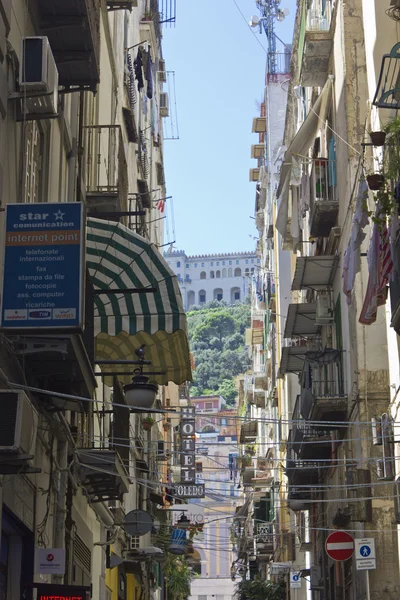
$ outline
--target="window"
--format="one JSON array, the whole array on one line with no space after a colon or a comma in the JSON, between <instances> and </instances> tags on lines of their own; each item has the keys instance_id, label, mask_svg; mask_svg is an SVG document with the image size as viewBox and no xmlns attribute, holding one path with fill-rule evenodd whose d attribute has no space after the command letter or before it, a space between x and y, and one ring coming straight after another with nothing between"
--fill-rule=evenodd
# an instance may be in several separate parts
<instances>
[{"instance_id":1,"label":"window","mask_svg":"<svg viewBox=\"0 0 400 600\"><path fill-rule=\"evenodd\" d=\"M254 270L255 270L253 266L251 269L251 274L254 274Z\"/></svg>"},{"instance_id":2,"label":"window","mask_svg":"<svg viewBox=\"0 0 400 600\"><path fill-rule=\"evenodd\" d=\"M200 290L199 293L199 303L201 304L206 302L206 294L205 290Z\"/></svg>"},{"instance_id":3,"label":"window","mask_svg":"<svg viewBox=\"0 0 400 600\"><path fill-rule=\"evenodd\" d=\"M219 261L217 261L216 264L216 266L219 266Z\"/></svg>"},{"instance_id":4,"label":"window","mask_svg":"<svg viewBox=\"0 0 400 600\"><path fill-rule=\"evenodd\" d=\"M220 421L220 425L225 425L226 427L227 423L227 418L221 418Z\"/></svg>"},{"instance_id":5,"label":"window","mask_svg":"<svg viewBox=\"0 0 400 600\"><path fill-rule=\"evenodd\" d=\"M199 595L198 598L198 600L207 600L207 595Z\"/></svg>"},{"instance_id":6,"label":"window","mask_svg":"<svg viewBox=\"0 0 400 600\"><path fill-rule=\"evenodd\" d=\"M236 260L236 265L240 264L239 263L239 260Z\"/></svg>"},{"instance_id":7,"label":"window","mask_svg":"<svg viewBox=\"0 0 400 600\"><path fill-rule=\"evenodd\" d=\"M210 278L214 278L215 276L215 274L213 270L211 271L210 272Z\"/></svg>"},{"instance_id":8,"label":"window","mask_svg":"<svg viewBox=\"0 0 400 600\"><path fill-rule=\"evenodd\" d=\"M204 271L203 270L200 274L200 279L206 279L206 272Z\"/></svg>"},{"instance_id":9,"label":"window","mask_svg":"<svg viewBox=\"0 0 400 600\"><path fill-rule=\"evenodd\" d=\"M205 402L205 410L212 410L213 408L213 403L211 402Z\"/></svg>"},{"instance_id":10,"label":"window","mask_svg":"<svg viewBox=\"0 0 400 600\"><path fill-rule=\"evenodd\" d=\"M228 264L231 265L232 265L232 261L230 259Z\"/></svg>"},{"instance_id":11,"label":"window","mask_svg":"<svg viewBox=\"0 0 400 600\"><path fill-rule=\"evenodd\" d=\"M225 265L225 261L222 261L222 265Z\"/></svg>"},{"instance_id":12,"label":"window","mask_svg":"<svg viewBox=\"0 0 400 600\"><path fill-rule=\"evenodd\" d=\"M249 268L246 268L245 271L245 276L247 276L247 278L250 274L250 272Z\"/></svg>"},{"instance_id":13,"label":"window","mask_svg":"<svg viewBox=\"0 0 400 600\"><path fill-rule=\"evenodd\" d=\"M190 281L190 275L188 274L187 273L185 277L186 281Z\"/></svg>"},{"instance_id":14,"label":"window","mask_svg":"<svg viewBox=\"0 0 400 600\"><path fill-rule=\"evenodd\" d=\"M202 264L201 262L201 267L205 268L204 267L204 263L205 265L204 261Z\"/></svg>"},{"instance_id":15,"label":"window","mask_svg":"<svg viewBox=\"0 0 400 600\"><path fill-rule=\"evenodd\" d=\"M236 291L235 293L234 291L234 300L240 300L240 291Z\"/></svg>"},{"instance_id":16,"label":"window","mask_svg":"<svg viewBox=\"0 0 400 600\"><path fill-rule=\"evenodd\" d=\"M242 273L241 274L241 269L239 268L235 268L234 275L236 277L240 277Z\"/></svg>"},{"instance_id":17,"label":"window","mask_svg":"<svg viewBox=\"0 0 400 600\"><path fill-rule=\"evenodd\" d=\"M226 276L226 268L222 269L222 278L225 278Z\"/></svg>"},{"instance_id":18,"label":"window","mask_svg":"<svg viewBox=\"0 0 400 600\"><path fill-rule=\"evenodd\" d=\"M180 268L181 266L181 262L179 261L177 261L177 268Z\"/></svg>"},{"instance_id":19,"label":"window","mask_svg":"<svg viewBox=\"0 0 400 600\"><path fill-rule=\"evenodd\" d=\"M210 266L214 266L214 263L212 262L211 261Z\"/></svg>"},{"instance_id":20,"label":"window","mask_svg":"<svg viewBox=\"0 0 400 600\"><path fill-rule=\"evenodd\" d=\"M251 259L251 263L253 264L254 263L254 259Z\"/></svg>"},{"instance_id":21,"label":"window","mask_svg":"<svg viewBox=\"0 0 400 600\"><path fill-rule=\"evenodd\" d=\"M246 259L245 262L247 265L249 263L248 259Z\"/></svg>"},{"instance_id":22,"label":"window","mask_svg":"<svg viewBox=\"0 0 400 600\"><path fill-rule=\"evenodd\" d=\"M217 270L216 273L216 278L220 278L221 277L221 273L220 270Z\"/></svg>"},{"instance_id":23,"label":"window","mask_svg":"<svg viewBox=\"0 0 400 600\"><path fill-rule=\"evenodd\" d=\"M232 277L232 268L228 268L228 276L229 278Z\"/></svg>"},{"instance_id":24,"label":"window","mask_svg":"<svg viewBox=\"0 0 400 600\"><path fill-rule=\"evenodd\" d=\"M195 467L196 473L202 473L203 469L203 465L201 461L195 463Z\"/></svg>"},{"instance_id":25,"label":"window","mask_svg":"<svg viewBox=\"0 0 400 600\"><path fill-rule=\"evenodd\" d=\"M220 293L218 295L217 293L217 298L215 298L219 301L222 301L223 297L223 295L224 294Z\"/></svg>"},{"instance_id":26,"label":"window","mask_svg":"<svg viewBox=\"0 0 400 600\"><path fill-rule=\"evenodd\" d=\"M257 263L260 263L260 259L257 259Z\"/></svg>"},{"instance_id":27,"label":"window","mask_svg":"<svg viewBox=\"0 0 400 600\"><path fill-rule=\"evenodd\" d=\"M197 268L198 266L198 264L196 263L194 263L194 267Z\"/></svg>"},{"instance_id":28,"label":"window","mask_svg":"<svg viewBox=\"0 0 400 600\"><path fill-rule=\"evenodd\" d=\"M215 288L213 292L213 299L216 300L221 301L223 298L223 290L220 288Z\"/></svg>"},{"instance_id":29,"label":"window","mask_svg":"<svg viewBox=\"0 0 400 600\"><path fill-rule=\"evenodd\" d=\"M186 266L187 270L188 269L190 268L190 264L187 263Z\"/></svg>"}]
</instances>

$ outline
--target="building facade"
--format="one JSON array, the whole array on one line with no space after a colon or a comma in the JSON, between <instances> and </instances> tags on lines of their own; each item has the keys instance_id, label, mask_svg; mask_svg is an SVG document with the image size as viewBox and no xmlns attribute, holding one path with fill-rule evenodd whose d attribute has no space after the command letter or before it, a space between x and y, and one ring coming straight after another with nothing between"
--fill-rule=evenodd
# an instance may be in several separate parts
<instances>
[{"instance_id":1,"label":"building facade","mask_svg":"<svg viewBox=\"0 0 400 600\"><path fill-rule=\"evenodd\" d=\"M244 301L248 294L252 278L256 276L259 270L260 260L255 253L249 252L226 254L188 256L182 251L172 251L164 254L165 259L177 275L186 311L193 305L200 305L213 300L224 301L230 304Z\"/></svg>"},{"instance_id":2,"label":"building facade","mask_svg":"<svg viewBox=\"0 0 400 600\"><path fill-rule=\"evenodd\" d=\"M164 408L175 405L163 386L170 381L178 385L191 377L184 314L177 281L157 249L163 243L163 221L158 219L165 195L162 124L169 107L163 88L166 76L161 44L161 17L174 21L166 2L135 0L79 0L67 2L0 0L0 225L3 232L14 214L20 215L15 236L2 236L0 274L3 281L0 344L1 365L0 500L1 511L0 594L3 600L32 597L35 584L86 586L100 600L128 600L150 596L160 598L164 583L160 563L145 550L155 544L150 532L143 536L129 535L123 526L126 512L139 509L168 523L163 506L168 477L166 448L173 445ZM159 411L150 432L145 429L143 414L131 412L123 386L133 378L129 372L144 367L139 348L145 346L154 371L162 373L154 406ZM136 320L144 317L138 287L153 285L155 306L163 284L148 272L157 267L171 283L169 290L182 320L173 342L182 348L173 361L161 357L175 333L174 327L159 325L160 310L152 313L153 327ZM66 295L75 284L80 306L53 310L55 298ZM75 247L81 261L72 268L64 241ZM85 307L79 325L63 327L62 319L75 318L81 307ZM35 556L45 552L44 562L61 561L57 568L35 564ZM23 254L20 260L8 260L16 238ZM66 215L78 205L81 222L66 222ZM47 588L47 594L76 595L70 588ZM13 309L5 309L5 291L12 295ZM17 282L27 282L14 294L10 287ZM127 372L120 368L123 360L131 361ZM163 337L161 354L155 334ZM62 324L49 324L53 314ZM51 276L54 256L59 260ZM127 300L123 309L116 297ZM137 257L149 256L146 265Z\"/></svg>"},{"instance_id":3,"label":"building facade","mask_svg":"<svg viewBox=\"0 0 400 600\"><path fill-rule=\"evenodd\" d=\"M275 508L270 514L269 566L264 576L274 578L279 572L286 579L288 598L394 599L399 595L398 500L398 449L397 445L399 370L398 305L398 205L395 191L400 170L393 151L397 144L398 81L391 74L398 70L398 2L350 1L298 2L289 79L286 84L287 106L281 142L284 149L275 185L268 187L258 243L265 272L263 307L257 293L251 297L256 324L250 339L255 368L243 386L248 419L242 426L240 442L256 444L263 465L267 467L269 504ZM328 535L340 529L355 538L355 553L346 560L334 562L326 548ZM375 543L376 559L364 567L358 548L362 539ZM265 117L261 114L260 128L269 133L267 96L271 97L271 83L267 77ZM266 375L264 386L256 380L260 360ZM383 130L387 136L383 143L368 133ZM259 310L267 310L261 333ZM266 161L267 180L271 182L270 161ZM270 150L267 139L263 150L268 158ZM294 572L301 587L292 586ZM258 570L265 568L256 553ZM378 175L380 183L376 188L372 174ZM260 166L258 186L263 183ZM256 493L256 480L250 487ZM265 412L254 412L254 405Z\"/></svg>"}]
</instances>

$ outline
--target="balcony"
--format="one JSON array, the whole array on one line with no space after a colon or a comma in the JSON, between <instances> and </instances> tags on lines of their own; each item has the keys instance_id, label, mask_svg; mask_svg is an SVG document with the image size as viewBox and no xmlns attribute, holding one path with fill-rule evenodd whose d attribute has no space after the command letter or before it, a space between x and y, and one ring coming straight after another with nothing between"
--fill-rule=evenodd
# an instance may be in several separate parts
<instances>
[{"instance_id":1,"label":"balcony","mask_svg":"<svg viewBox=\"0 0 400 600\"><path fill-rule=\"evenodd\" d=\"M138 4L137 0L107 0L107 8L109 11L118 10L132 10L133 7L137 7L139 5Z\"/></svg>"},{"instance_id":2,"label":"balcony","mask_svg":"<svg viewBox=\"0 0 400 600\"><path fill-rule=\"evenodd\" d=\"M34 16L38 23L38 28L43 36L48 36L59 74L59 84L68 88L89 89L95 92L99 79L100 33L100 0L94 0L37 0L37 9Z\"/></svg>"},{"instance_id":3,"label":"balcony","mask_svg":"<svg viewBox=\"0 0 400 600\"><path fill-rule=\"evenodd\" d=\"M310 214L310 235L314 237L328 237L332 228L336 225L339 207L339 203L336 196L336 161L331 161L327 159L320 158L314 159L311 173Z\"/></svg>"},{"instance_id":4,"label":"balcony","mask_svg":"<svg viewBox=\"0 0 400 600\"><path fill-rule=\"evenodd\" d=\"M288 448L286 464L286 474L289 482L289 486L304 485L312 485L318 482L319 478L320 468L324 466L324 463L320 461L300 460L294 457L294 451L289 449L289 441L288 444Z\"/></svg>"},{"instance_id":5,"label":"balcony","mask_svg":"<svg viewBox=\"0 0 400 600\"><path fill-rule=\"evenodd\" d=\"M257 558L262 560L263 556L266 560L270 560L270 556L273 552L274 548L274 524L271 522L267 522L263 523L256 523L256 544Z\"/></svg>"},{"instance_id":6,"label":"balcony","mask_svg":"<svg viewBox=\"0 0 400 600\"><path fill-rule=\"evenodd\" d=\"M97 125L84 127L85 137L85 157L84 166L85 170L84 179L86 183L86 204L90 213L101 218L102 214L108 219L112 218L112 212L128 211L128 173L121 128L119 125ZM118 216L113 220L119 220Z\"/></svg>"},{"instance_id":7,"label":"balcony","mask_svg":"<svg viewBox=\"0 0 400 600\"><path fill-rule=\"evenodd\" d=\"M319 427L312 427L305 421L300 412L300 405L301 397L297 396L292 418L293 423L292 432L292 443L293 449L296 453L299 459L310 459L314 458L325 459L329 459L331 452L331 437L330 432Z\"/></svg>"},{"instance_id":8,"label":"balcony","mask_svg":"<svg viewBox=\"0 0 400 600\"><path fill-rule=\"evenodd\" d=\"M88 496L89 502L93 503L114 500L118 500L122 501L124 493L127 493L129 485L128 475L124 467L120 457L116 450L98 449L90 449L86 450L78 450L78 456L79 464L78 471L81 484Z\"/></svg>"},{"instance_id":9,"label":"balcony","mask_svg":"<svg viewBox=\"0 0 400 600\"><path fill-rule=\"evenodd\" d=\"M298 256L296 262L295 271L292 286L292 291L303 290L301 289L326 290L332 286L335 278L337 269L339 262L339 257L335 255L330 256L325 255L321 256Z\"/></svg>"},{"instance_id":10,"label":"balcony","mask_svg":"<svg viewBox=\"0 0 400 600\"><path fill-rule=\"evenodd\" d=\"M347 396L344 391L344 383L342 373L342 355L341 350L329 349L319 352L307 352L301 377L300 412L303 418L307 420L326 421L325 429L329 430L338 428L334 423L345 421L347 414Z\"/></svg>"},{"instance_id":11,"label":"balcony","mask_svg":"<svg viewBox=\"0 0 400 600\"><path fill-rule=\"evenodd\" d=\"M284 334L284 338L308 337L310 336L314 337L320 333L320 327L316 322L316 302L311 302L309 303L295 303L289 305Z\"/></svg>"},{"instance_id":12,"label":"balcony","mask_svg":"<svg viewBox=\"0 0 400 600\"><path fill-rule=\"evenodd\" d=\"M299 48L303 47L301 70L301 81L302 85L311 87L324 85L328 75L329 63L333 42L333 35L331 25L334 6L334 0L312 0L308 9L303 16L300 33Z\"/></svg>"},{"instance_id":13,"label":"balcony","mask_svg":"<svg viewBox=\"0 0 400 600\"><path fill-rule=\"evenodd\" d=\"M394 258L394 267L390 284L391 319L391 325L400 336L400 234L398 233L394 246L394 250L393 254Z\"/></svg>"}]
</instances>

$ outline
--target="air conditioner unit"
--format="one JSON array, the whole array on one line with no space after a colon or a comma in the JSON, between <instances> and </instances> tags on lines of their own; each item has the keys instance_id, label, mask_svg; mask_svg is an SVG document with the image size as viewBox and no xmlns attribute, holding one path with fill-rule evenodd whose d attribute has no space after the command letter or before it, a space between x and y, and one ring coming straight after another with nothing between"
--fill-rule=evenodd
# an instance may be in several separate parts
<instances>
[{"instance_id":1,"label":"air conditioner unit","mask_svg":"<svg viewBox=\"0 0 400 600\"><path fill-rule=\"evenodd\" d=\"M38 422L38 414L24 391L20 391L0 390L0 454L4 453L25 454L34 454L36 443L36 437Z\"/></svg>"},{"instance_id":2,"label":"air conditioner unit","mask_svg":"<svg viewBox=\"0 0 400 600\"><path fill-rule=\"evenodd\" d=\"M168 93L164 92L163 92L161 93L160 94L160 116L163 117L168 117L169 115L169 104Z\"/></svg>"},{"instance_id":3,"label":"air conditioner unit","mask_svg":"<svg viewBox=\"0 0 400 600\"><path fill-rule=\"evenodd\" d=\"M260 168L253 168L249 170L249 181L252 182L258 182L260 173Z\"/></svg>"},{"instance_id":4,"label":"air conditioner unit","mask_svg":"<svg viewBox=\"0 0 400 600\"><path fill-rule=\"evenodd\" d=\"M165 62L163 59L159 59L158 64L159 68L158 73L158 78L159 82L161 82L165 83L167 80L165 68Z\"/></svg>"},{"instance_id":5,"label":"air conditioner unit","mask_svg":"<svg viewBox=\"0 0 400 600\"><path fill-rule=\"evenodd\" d=\"M22 92L25 92L26 97L22 99L22 112L25 114L39 114L44 113L57 114L58 92L58 73L49 42L47 37L27 37L21 39L21 55L19 75L19 87ZM36 95L37 92L43 92L43 95ZM30 93L36 93L32 97Z\"/></svg>"},{"instance_id":6,"label":"air conditioner unit","mask_svg":"<svg viewBox=\"0 0 400 600\"><path fill-rule=\"evenodd\" d=\"M333 321L333 311L332 307L331 298L329 294L318 294L316 302L316 324L321 325L330 325Z\"/></svg>"}]
</instances>

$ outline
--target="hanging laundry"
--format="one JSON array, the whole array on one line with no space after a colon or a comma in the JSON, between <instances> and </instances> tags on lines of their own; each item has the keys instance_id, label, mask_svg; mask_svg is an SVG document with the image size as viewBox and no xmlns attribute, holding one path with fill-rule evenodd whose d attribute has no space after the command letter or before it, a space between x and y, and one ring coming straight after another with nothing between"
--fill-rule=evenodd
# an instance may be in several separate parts
<instances>
[{"instance_id":1,"label":"hanging laundry","mask_svg":"<svg viewBox=\"0 0 400 600\"><path fill-rule=\"evenodd\" d=\"M292 163L291 176L290 185L295 186L300 186L302 181L302 164L301 160L293 156L292 157Z\"/></svg>"},{"instance_id":2,"label":"hanging laundry","mask_svg":"<svg viewBox=\"0 0 400 600\"><path fill-rule=\"evenodd\" d=\"M164 213L165 207L165 200L161 199L156 202L155 203L155 208L159 210L162 213Z\"/></svg>"},{"instance_id":3,"label":"hanging laundry","mask_svg":"<svg viewBox=\"0 0 400 600\"><path fill-rule=\"evenodd\" d=\"M150 46L147 55L147 60L145 74L146 72L147 88L147 97L152 100L153 94L153 65L150 52Z\"/></svg>"},{"instance_id":4,"label":"hanging laundry","mask_svg":"<svg viewBox=\"0 0 400 600\"><path fill-rule=\"evenodd\" d=\"M349 243L344 256L342 275L343 281L343 291L346 296L347 304L351 306L352 300L352 292L354 285L356 275L360 269L360 255L359 250L362 242L366 235L364 231L365 226L369 223L369 220L366 206L368 197L368 185L363 175L360 180L356 201L355 212L353 220L353 225Z\"/></svg>"},{"instance_id":5,"label":"hanging laundry","mask_svg":"<svg viewBox=\"0 0 400 600\"><path fill-rule=\"evenodd\" d=\"M299 216L299 190L297 187L293 187L291 192L292 204L291 228L291 233L293 240L297 241L300 237Z\"/></svg>"},{"instance_id":6,"label":"hanging laundry","mask_svg":"<svg viewBox=\"0 0 400 600\"><path fill-rule=\"evenodd\" d=\"M378 223L374 223L371 241L368 253L368 261L369 275L366 294L359 319L360 323L367 325L375 323L377 314L377 308L385 304L387 296L387 286L393 267L393 263L390 252L389 233L386 224L382 224L379 228ZM380 217L380 207L378 206L375 213L378 218Z\"/></svg>"},{"instance_id":7,"label":"hanging laundry","mask_svg":"<svg viewBox=\"0 0 400 600\"><path fill-rule=\"evenodd\" d=\"M139 46L138 50L137 55L134 61L134 64L135 76L138 83L138 88L139 92L144 86L143 75L143 56L141 48Z\"/></svg>"},{"instance_id":8,"label":"hanging laundry","mask_svg":"<svg viewBox=\"0 0 400 600\"><path fill-rule=\"evenodd\" d=\"M329 142L328 151L328 183L329 187L334 187L337 185L336 164L336 144L335 139L336 138L332 137Z\"/></svg>"}]
</instances>

